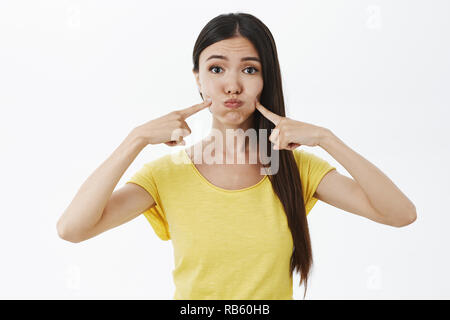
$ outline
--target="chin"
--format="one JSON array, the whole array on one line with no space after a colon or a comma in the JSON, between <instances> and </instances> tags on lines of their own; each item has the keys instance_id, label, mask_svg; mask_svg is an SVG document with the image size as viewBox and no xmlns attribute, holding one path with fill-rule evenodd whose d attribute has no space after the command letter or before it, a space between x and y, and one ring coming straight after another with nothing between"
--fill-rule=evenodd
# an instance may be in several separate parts
<instances>
[{"instance_id":1,"label":"chin","mask_svg":"<svg viewBox=\"0 0 450 320\"><path fill-rule=\"evenodd\" d=\"M219 121L224 124L235 125L239 125L247 121L250 116L251 115L247 115L233 112L231 113L227 113L216 117L218 121Z\"/></svg>"}]
</instances>

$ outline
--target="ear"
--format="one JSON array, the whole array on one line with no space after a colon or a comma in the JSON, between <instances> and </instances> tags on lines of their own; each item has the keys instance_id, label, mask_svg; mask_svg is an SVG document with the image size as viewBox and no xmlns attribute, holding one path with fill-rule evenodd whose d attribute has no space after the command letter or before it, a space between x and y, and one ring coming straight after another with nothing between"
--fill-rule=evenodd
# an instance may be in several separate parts
<instances>
[{"instance_id":1,"label":"ear","mask_svg":"<svg viewBox=\"0 0 450 320\"><path fill-rule=\"evenodd\" d=\"M199 79L199 73L198 73L193 70L192 72L193 72L195 79L195 80L200 91L201 91L201 87Z\"/></svg>"}]
</instances>

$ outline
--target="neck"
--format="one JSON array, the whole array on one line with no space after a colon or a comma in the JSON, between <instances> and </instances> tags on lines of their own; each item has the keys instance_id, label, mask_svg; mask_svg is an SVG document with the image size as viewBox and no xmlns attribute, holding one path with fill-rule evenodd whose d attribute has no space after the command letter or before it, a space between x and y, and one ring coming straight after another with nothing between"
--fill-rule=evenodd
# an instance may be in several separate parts
<instances>
[{"instance_id":1,"label":"neck","mask_svg":"<svg viewBox=\"0 0 450 320\"><path fill-rule=\"evenodd\" d=\"M242 123L238 124L233 124L220 122L214 116L211 131L205 139L209 141L214 141L212 148L214 151L221 146L223 150L218 150L226 154L248 154L250 150L250 139L245 137L246 132L248 137L250 132L246 131L248 130L254 128L254 114L252 114L247 120ZM212 138L214 140L209 140Z\"/></svg>"}]
</instances>

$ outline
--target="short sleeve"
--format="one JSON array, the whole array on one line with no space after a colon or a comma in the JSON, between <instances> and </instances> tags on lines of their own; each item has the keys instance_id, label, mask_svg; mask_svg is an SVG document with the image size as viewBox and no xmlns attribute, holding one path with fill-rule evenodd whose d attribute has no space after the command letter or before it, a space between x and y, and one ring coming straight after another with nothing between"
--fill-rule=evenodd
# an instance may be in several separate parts
<instances>
[{"instance_id":1,"label":"short sleeve","mask_svg":"<svg viewBox=\"0 0 450 320\"><path fill-rule=\"evenodd\" d=\"M314 206L318 200L318 199L313 196L320 182L325 175L330 171L336 168L328 163L327 161L309 152L303 150L299 150L295 149L293 152L300 172L300 177L302 185L303 196L305 205L306 215L308 215L311 210Z\"/></svg>"},{"instance_id":2,"label":"short sleeve","mask_svg":"<svg viewBox=\"0 0 450 320\"><path fill-rule=\"evenodd\" d=\"M166 217L161 201L156 182L154 177L153 170L151 163L146 163L143 167L132 176L126 183L133 183L138 185L145 189L152 197L156 204L151 208L147 210L143 213L153 228L158 237L162 240L170 240L170 236L168 223Z\"/></svg>"}]
</instances>

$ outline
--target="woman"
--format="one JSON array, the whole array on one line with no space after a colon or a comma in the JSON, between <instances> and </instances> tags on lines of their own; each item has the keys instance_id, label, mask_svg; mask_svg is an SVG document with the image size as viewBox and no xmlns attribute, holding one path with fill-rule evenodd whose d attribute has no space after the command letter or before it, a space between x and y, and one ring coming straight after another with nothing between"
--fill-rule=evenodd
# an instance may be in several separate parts
<instances>
[{"instance_id":1,"label":"woman","mask_svg":"<svg viewBox=\"0 0 450 320\"><path fill-rule=\"evenodd\" d=\"M398 227L408 225L416 219L415 205L379 169L347 146L328 129L286 117L279 64L274 40L268 28L258 19L250 14L239 13L218 16L210 21L201 32L195 44L193 55L193 71L203 103L172 112L135 128L112 154L84 183L58 222L58 233L64 239L74 242L83 241L124 223L144 213L159 238L173 241L175 259L174 280L176 286L175 299L292 299L292 273L297 270L301 276L300 285L304 282L306 294L308 276L312 263L312 252L306 216L318 200L377 222ZM170 146L185 145L183 138L191 133L185 119L208 107L213 117L211 133L203 140L170 156L166 155L146 164L120 189L113 191L123 174L146 145L164 143ZM302 145L322 147L348 171L354 179L342 175L326 161L310 153L295 149ZM252 135L257 139L245 139L249 131L264 134ZM262 154L270 149L269 162ZM255 155L258 161L246 161Z\"/></svg>"}]
</instances>

